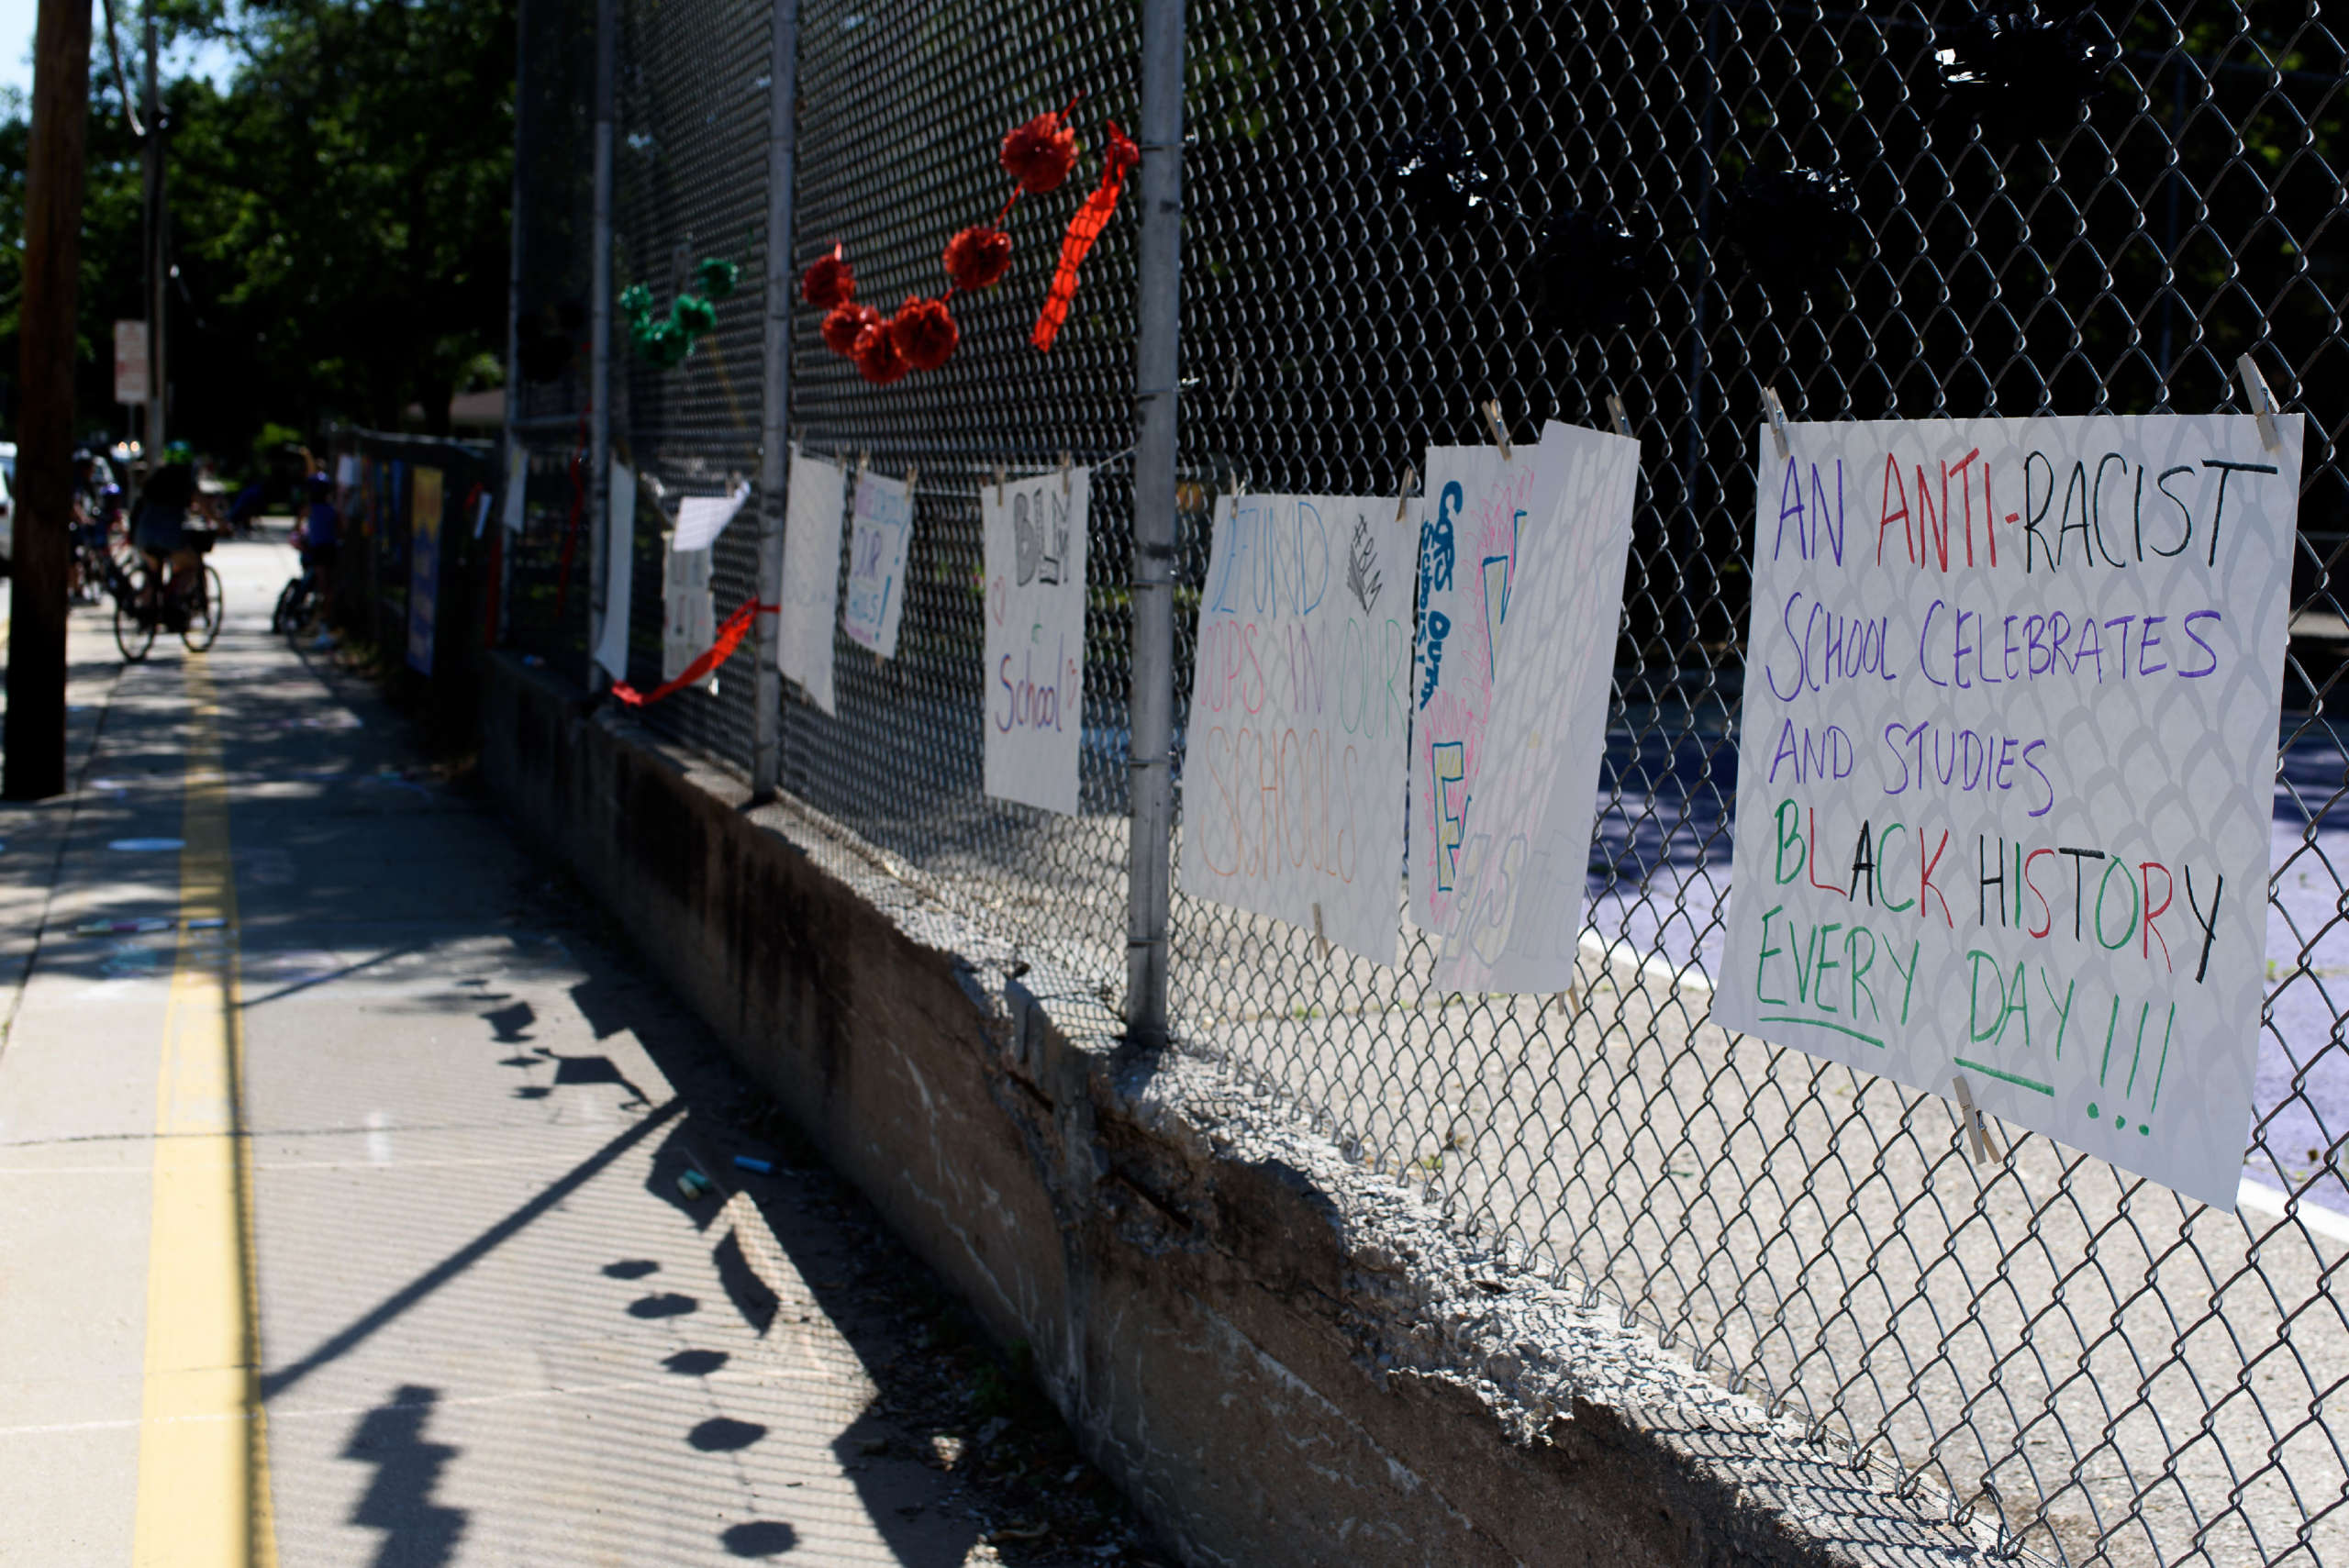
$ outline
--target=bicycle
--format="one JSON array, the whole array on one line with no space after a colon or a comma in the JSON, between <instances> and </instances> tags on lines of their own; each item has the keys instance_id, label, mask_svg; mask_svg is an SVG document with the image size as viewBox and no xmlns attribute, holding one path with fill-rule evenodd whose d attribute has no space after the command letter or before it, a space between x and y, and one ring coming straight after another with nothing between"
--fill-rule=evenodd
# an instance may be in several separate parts
<instances>
[{"instance_id":1,"label":"bicycle","mask_svg":"<svg viewBox=\"0 0 2349 1568\"><path fill-rule=\"evenodd\" d=\"M144 662L160 630L177 631L190 652L204 652L217 640L223 615L223 587L217 570L201 562L190 578L191 587L170 582L150 595L155 569L142 565L126 578L126 591L117 594L112 623L118 649L128 662Z\"/></svg>"},{"instance_id":2,"label":"bicycle","mask_svg":"<svg viewBox=\"0 0 2349 1568\"><path fill-rule=\"evenodd\" d=\"M279 635L295 636L309 622L319 595L317 572L306 557L302 570L284 585L273 611L272 630Z\"/></svg>"}]
</instances>

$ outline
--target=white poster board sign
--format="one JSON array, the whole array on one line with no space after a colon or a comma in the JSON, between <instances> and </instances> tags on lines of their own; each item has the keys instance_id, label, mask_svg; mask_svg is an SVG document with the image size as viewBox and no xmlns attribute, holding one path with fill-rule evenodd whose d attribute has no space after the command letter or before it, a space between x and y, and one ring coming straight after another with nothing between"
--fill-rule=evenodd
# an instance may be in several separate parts
<instances>
[{"instance_id":1,"label":"white poster board sign","mask_svg":"<svg viewBox=\"0 0 2349 1568\"><path fill-rule=\"evenodd\" d=\"M501 519L504 529L518 535L524 529L529 460L527 450L519 442L509 439L506 450L505 491ZM339 462L338 484L346 490L356 484L357 465L354 456L346 453ZM351 470L347 479L340 472L345 464Z\"/></svg>"},{"instance_id":2,"label":"white poster board sign","mask_svg":"<svg viewBox=\"0 0 2349 1568\"><path fill-rule=\"evenodd\" d=\"M674 681L696 659L712 647L717 630L711 590L711 551L707 549L680 550L673 534L664 553L662 662L662 682Z\"/></svg>"},{"instance_id":3,"label":"white poster board sign","mask_svg":"<svg viewBox=\"0 0 2349 1568\"><path fill-rule=\"evenodd\" d=\"M2300 417L2280 417L2272 450L2250 417L2145 417L1789 425L1787 460L1763 428L1730 912L1715 1021L1947 1096L1960 1073L1981 1108L2232 1210L2245 1148L2264 982L2269 829L2301 449Z\"/></svg>"},{"instance_id":4,"label":"white poster board sign","mask_svg":"<svg viewBox=\"0 0 2349 1568\"><path fill-rule=\"evenodd\" d=\"M1439 934L1453 926L1462 889L1459 857L1466 840L1466 819L1494 697L1495 658L1508 608L1510 577L1522 531L1545 526L1555 514L1563 483L1565 446L1549 439L1565 428L1552 422L1540 445L1515 444L1507 459L1493 446L1429 448L1422 495L1413 505L1418 620L1410 695L1413 707L1409 763L1408 910L1412 925Z\"/></svg>"},{"instance_id":5,"label":"white poster board sign","mask_svg":"<svg viewBox=\"0 0 2349 1568\"><path fill-rule=\"evenodd\" d=\"M913 523L913 493L908 482L888 479L869 470L860 474L855 489L847 589L842 613L842 628L851 639L885 659L895 657L905 594L905 568Z\"/></svg>"},{"instance_id":6,"label":"white poster board sign","mask_svg":"<svg viewBox=\"0 0 2349 1568\"><path fill-rule=\"evenodd\" d=\"M636 476L629 466L614 459L609 474L608 522L605 540L605 597L595 639L595 661L614 681L626 682L633 557Z\"/></svg>"},{"instance_id":7,"label":"white poster board sign","mask_svg":"<svg viewBox=\"0 0 2349 1568\"><path fill-rule=\"evenodd\" d=\"M985 575L984 667L986 676L983 786L987 795L1072 816L1079 810L1090 470L1074 468L981 488Z\"/></svg>"},{"instance_id":8,"label":"white poster board sign","mask_svg":"<svg viewBox=\"0 0 2349 1568\"><path fill-rule=\"evenodd\" d=\"M1393 499L1253 495L1219 499L1200 607L1186 762L1181 879L1184 891L1315 929L1330 942L1386 964L1396 961L1410 705L1414 525Z\"/></svg>"},{"instance_id":9,"label":"white poster board sign","mask_svg":"<svg viewBox=\"0 0 2349 1568\"><path fill-rule=\"evenodd\" d=\"M1559 499L1549 517L1526 516L1505 581L1489 708L1456 828L1453 886L1437 938L1434 982L1441 990L1533 993L1563 991L1574 982L1586 901L1587 879L1639 469L1639 443L1622 436L1554 424L1545 429L1543 459L1558 462Z\"/></svg>"},{"instance_id":10,"label":"white poster board sign","mask_svg":"<svg viewBox=\"0 0 2349 1568\"><path fill-rule=\"evenodd\" d=\"M742 507L750 494L750 487L743 484L723 496L688 496L680 501L674 548L686 552L707 550Z\"/></svg>"},{"instance_id":11,"label":"white poster board sign","mask_svg":"<svg viewBox=\"0 0 2349 1568\"><path fill-rule=\"evenodd\" d=\"M794 452L786 489L782 597L778 613L777 663L782 674L800 686L809 701L828 716L836 713L834 684L834 619L839 595L842 520L846 499L846 475L841 465Z\"/></svg>"}]
</instances>

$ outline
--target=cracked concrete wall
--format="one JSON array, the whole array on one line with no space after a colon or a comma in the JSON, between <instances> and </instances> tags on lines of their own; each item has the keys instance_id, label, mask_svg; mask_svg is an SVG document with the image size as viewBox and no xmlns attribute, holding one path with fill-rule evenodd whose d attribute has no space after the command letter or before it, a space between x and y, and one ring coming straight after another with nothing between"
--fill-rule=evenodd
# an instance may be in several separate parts
<instances>
[{"instance_id":1,"label":"cracked concrete wall","mask_svg":"<svg viewBox=\"0 0 2349 1568\"><path fill-rule=\"evenodd\" d=\"M498 657L484 690L483 773L510 816L544 853L572 868L844 1175L1005 1341L1022 1340L1090 1458L1119 1482L1171 1549L1191 1564L1804 1563L1967 1562L1996 1544L1949 1522L1946 1501L1871 1473L1703 1379L1612 1318L1463 1244L1405 1189L1347 1162L1329 1141L1200 1051L1139 1053L1081 981L1027 968L912 871L792 801L751 806L741 782L650 737L541 671Z\"/></svg>"}]
</instances>

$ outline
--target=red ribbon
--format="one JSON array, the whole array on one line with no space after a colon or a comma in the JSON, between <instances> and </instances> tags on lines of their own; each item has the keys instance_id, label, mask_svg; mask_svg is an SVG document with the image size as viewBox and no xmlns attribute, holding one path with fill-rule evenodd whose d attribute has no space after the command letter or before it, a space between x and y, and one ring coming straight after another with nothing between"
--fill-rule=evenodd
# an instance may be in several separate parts
<instances>
[{"instance_id":1,"label":"red ribbon","mask_svg":"<svg viewBox=\"0 0 2349 1568\"><path fill-rule=\"evenodd\" d=\"M719 628L712 646L694 661L683 673L647 694L640 694L625 682L615 682L610 690L612 696L628 706L641 706L658 703L679 689L697 683L731 656L759 614L776 614L779 605L760 605L754 597L744 602Z\"/></svg>"},{"instance_id":2,"label":"red ribbon","mask_svg":"<svg viewBox=\"0 0 2349 1568\"><path fill-rule=\"evenodd\" d=\"M1031 334L1031 345L1040 351L1048 351L1066 317L1078 284L1078 268L1115 211L1125 175L1140 160L1139 148L1110 121L1102 182L1070 222L1052 284Z\"/></svg>"}]
</instances>

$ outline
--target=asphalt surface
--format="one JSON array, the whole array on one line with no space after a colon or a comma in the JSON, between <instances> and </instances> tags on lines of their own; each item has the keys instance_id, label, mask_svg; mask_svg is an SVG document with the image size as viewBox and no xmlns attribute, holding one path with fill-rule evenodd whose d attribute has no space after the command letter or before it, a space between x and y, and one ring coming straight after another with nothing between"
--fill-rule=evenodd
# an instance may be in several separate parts
<instances>
[{"instance_id":1,"label":"asphalt surface","mask_svg":"<svg viewBox=\"0 0 2349 1568\"><path fill-rule=\"evenodd\" d=\"M118 661L103 611L77 611L72 639L72 794L0 811L0 1564L204 1563L383 1564L1135 1562L1131 1526L1033 1400L1009 1396L926 1277L804 1153L690 1016L635 967L576 892L526 858L479 798L415 756L373 690L266 630L292 553L275 541L217 550L230 615L217 648L196 659L168 639L140 665ZM775 1162L773 1175L735 1169L738 1153ZM712 1179L707 1196L680 1191L689 1168ZM217 1318L212 1351L184 1350Z\"/></svg>"}]
</instances>

